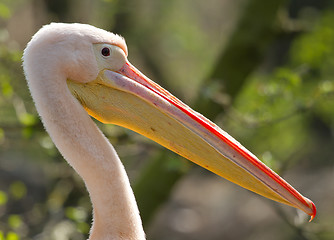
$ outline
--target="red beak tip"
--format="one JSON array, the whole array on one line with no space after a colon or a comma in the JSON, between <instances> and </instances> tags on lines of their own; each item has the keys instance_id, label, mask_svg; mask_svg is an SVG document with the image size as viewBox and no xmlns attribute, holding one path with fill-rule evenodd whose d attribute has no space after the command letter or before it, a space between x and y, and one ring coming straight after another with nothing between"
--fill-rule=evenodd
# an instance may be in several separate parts
<instances>
[{"instance_id":1,"label":"red beak tip","mask_svg":"<svg viewBox=\"0 0 334 240\"><path fill-rule=\"evenodd\" d=\"M311 217L309 221L310 223L315 217L317 212L315 204L311 201L310 200L312 210L312 214L310 214Z\"/></svg>"}]
</instances>

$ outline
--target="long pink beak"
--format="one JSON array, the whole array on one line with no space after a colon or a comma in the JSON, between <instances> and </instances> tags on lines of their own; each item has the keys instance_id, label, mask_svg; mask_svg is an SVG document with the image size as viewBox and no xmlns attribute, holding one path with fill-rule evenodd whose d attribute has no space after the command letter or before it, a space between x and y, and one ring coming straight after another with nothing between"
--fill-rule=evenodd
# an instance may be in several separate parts
<instances>
[{"instance_id":1,"label":"long pink beak","mask_svg":"<svg viewBox=\"0 0 334 240\"><path fill-rule=\"evenodd\" d=\"M159 96L182 112L185 116L175 114L174 116L194 131L195 131L214 147L226 158L258 179L279 196L284 199L283 202L300 209L312 217L309 221L312 221L316 214L316 208L313 202L303 196L282 178L263 163L255 156L229 135L209 120L186 105L167 91L157 84L149 79L133 66L128 61L119 72L123 75L137 82ZM203 166L213 172L224 177L224 175L209 166ZM237 180L230 180L234 182L238 184ZM260 191L258 193L262 195Z\"/></svg>"},{"instance_id":2,"label":"long pink beak","mask_svg":"<svg viewBox=\"0 0 334 240\"><path fill-rule=\"evenodd\" d=\"M270 199L286 204L299 209L311 216L311 220L316 216L316 208L312 201L304 197L283 179L264 164L232 137L209 120L186 105L160 86L149 79L127 61L122 68L116 72L109 70L102 71L96 80L83 85L72 82L68 84L74 96L78 98L89 114L102 122L115 124L125 127L141 134L157 142L167 148L226 179Z\"/></svg>"}]
</instances>

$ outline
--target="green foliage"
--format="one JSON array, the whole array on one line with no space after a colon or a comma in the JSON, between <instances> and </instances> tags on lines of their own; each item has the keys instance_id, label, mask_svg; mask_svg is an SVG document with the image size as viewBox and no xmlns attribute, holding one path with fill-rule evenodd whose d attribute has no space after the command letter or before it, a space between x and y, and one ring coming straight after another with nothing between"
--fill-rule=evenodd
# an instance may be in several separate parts
<instances>
[{"instance_id":1,"label":"green foliage","mask_svg":"<svg viewBox=\"0 0 334 240\"><path fill-rule=\"evenodd\" d=\"M84 209L80 207L67 207L65 211L66 217L74 221L79 232L86 234L88 234L89 233L90 225L87 223L88 217L87 209Z\"/></svg>"},{"instance_id":2,"label":"green foliage","mask_svg":"<svg viewBox=\"0 0 334 240\"><path fill-rule=\"evenodd\" d=\"M37 117L35 115L27 113L23 113L18 116L19 117L19 121L25 126L31 126L37 123Z\"/></svg>"},{"instance_id":3,"label":"green foliage","mask_svg":"<svg viewBox=\"0 0 334 240\"><path fill-rule=\"evenodd\" d=\"M84 209L80 208L71 207L67 207L65 211L66 216L72 220L79 222L86 221L87 219L87 213Z\"/></svg>"},{"instance_id":4,"label":"green foliage","mask_svg":"<svg viewBox=\"0 0 334 240\"><path fill-rule=\"evenodd\" d=\"M296 40L293 44L291 51L291 60L294 65L299 65L303 63L308 67L322 70L330 68L332 69L333 63L334 41L334 30L333 25L334 17L334 13L329 11L330 12L325 13L321 19L315 25L313 30L309 33L304 35L300 38Z\"/></svg>"},{"instance_id":5,"label":"green foliage","mask_svg":"<svg viewBox=\"0 0 334 240\"><path fill-rule=\"evenodd\" d=\"M11 228L14 229L15 229L19 228L22 224L22 220L20 216L18 215L13 215L15 214L11 215L10 215L8 219L8 223Z\"/></svg>"},{"instance_id":6,"label":"green foliage","mask_svg":"<svg viewBox=\"0 0 334 240\"><path fill-rule=\"evenodd\" d=\"M334 51L334 16L331 11L320 18L318 22L314 23L314 29L310 32L302 35L293 42L290 52L291 60L286 65L277 67L271 74L256 73L252 75L246 86L238 97L233 108L229 113L228 118L224 124L228 123L236 131L240 131L240 137L246 137L250 142L246 144L256 151L258 154L265 153L267 149L272 149L270 154L274 159L291 164L289 160L296 152L300 151L314 140L308 124L313 117L312 113L318 113L328 124L333 124L334 120L334 81L333 77ZM237 125L241 123L245 126L249 126L247 130L241 130Z\"/></svg>"},{"instance_id":7,"label":"green foliage","mask_svg":"<svg viewBox=\"0 0 334 240\"><path fill-rule=\"evenodd\" d=\"M2 3L0 3L0 18L8 19L11 15L11 11L9 7L6 5Z\"/></svg>"},{"instance_id":8,"label":"green foliage","mask_svg":"<svg viewBox=\"0 0 334 240\"><path fill-rule=\"evenodd\" d=\"M80 233L87 234L89 233L90 229L91 226L90 226L89 222L77 222L77 229Z\"/></svg>"},{"instance_id":9,"label":"green foliage","mask_svg":"<svg viewBox=\"0 0 334 240\"><path fill-rule=\"evenodd\" d=\"M20 236L14 232L8 232L7 235L6 240L20 240Z\"/></svg>"},{"instance_id":10,"label":"green foliage","mask_svg":"<svg viewBox=\"0 0 334 240\"><path fill-rule=\"evenodd\" d=\"M13 89L10 83L6 81L0 81L2 82L1 84L1 88L3 96L7 98L11 97L13 94ZM3 75L2 78L5 78Z\"/></svg>"},{"instance_id":11,"label":"green foliage","mask_svg":"<svg viewBox=\"0 0 334 240\"><path fill-rule=\"evenodd\" d=\"M7 233L6 237L3 232L0 229L0 240L20 240L20 236L14 232L11 232L11 231Z\"/></svg>"},{"instance_id":12,"label":"green foliage","mask_svg":"<svg viewBox=\"0 0 334 240\"><path fill-rule=\"evenodd\" d=\"M294 43L292 50L292 61L293 65L299 64L304 70L303 76L308 87L308 88L313 90L312 95L309 95L314 103L314 110L321 116L323 120L329 124L334 124L334 77L334 28L333 24L334 18L334 12L328 11L315 26L313 32L305 35Z\"/></svg>"},{"instance_id":13,"label":"green foliage","mask_svg":"<svg viewBox=\"0 0 334 240\"><path fill-rule=\"evenodd\" d=\"M1 206L6 204L8 199L7 195L4 191L0 191L0 206Z\"/></svg>"},{"instance_id":14,"label":"green foliage","mask_svg":"<svg viewBox=\"0 0 334 240\"><path fill-rule=\"evenodd\" d=\"M9 190L12 197L17 200L21 199L26 196L27 192L27 189L24 183L20 181L15 181L10 185Z\"/></svg>"}]
</instances>

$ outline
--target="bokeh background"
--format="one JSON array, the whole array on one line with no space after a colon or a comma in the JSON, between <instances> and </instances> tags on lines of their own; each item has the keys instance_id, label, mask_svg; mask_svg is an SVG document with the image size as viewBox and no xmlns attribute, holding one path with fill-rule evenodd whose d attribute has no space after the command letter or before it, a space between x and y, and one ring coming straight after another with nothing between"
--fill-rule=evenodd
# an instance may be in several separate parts
<instances>
[{"instance_id":1,"label":"bokeh background","mask_svg":"<svg viewBox=\"0 0 334 240\"><path fill-rule=\"evenodd\" d=\"M91 220L91 205L82 181L63 159L44 130L28 92L21 64L22 51L31 37L42 25L52 22L75 22L88 23L104 29L118 33L125 37L129 48L129 60L144 73L194 108L214 121L238 140L305 195L314 201L318 208L318 214L312 223L308 223L308 216L294 209L265 199L239 187L200 168L141 136L128 130L115 126L98 124L115 147L127 170L138 202L148 239L157 240L279 239L309 240L334 239L334 13L334 1L328 0L171 0L167 1L145 0L0 0L0 240L33 240L82 240L87 238Z\"/></svg>"}]
</instances>

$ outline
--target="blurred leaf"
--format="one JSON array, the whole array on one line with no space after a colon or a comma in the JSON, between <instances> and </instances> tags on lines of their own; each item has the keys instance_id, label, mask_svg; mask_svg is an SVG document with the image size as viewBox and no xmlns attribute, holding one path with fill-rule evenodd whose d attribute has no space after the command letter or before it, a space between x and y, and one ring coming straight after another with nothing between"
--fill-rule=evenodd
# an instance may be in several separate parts
<instances>
[{"instance_id":1,"label":"blurred leaf","mask_svg":"<svg viewBox=\"0 0 334 240\"><path fill-rule=\"evenodd\" d=\"M10 57L12 61L17 63L21 63L23 54L22 51L13 50L10 55Z\"/></svg>"},{"instance_id":2,"label":"blurred leaf","mask_svg":"<svg viewBox=\"0 0 334 240\"><path fill-rule=\"evenodd\" d=\"M22 113L24 114L20 114L19 119L22 124L26 126L30 126L34 125L37 121L37 117L35 115L28 113Z\"/></svg>"},{"instance_id":3,"label":"blurred leaf","mask_svg":"<svg viewBox=\"0 0 334 240\"><path fill-rule=\"evenodd\" d=\"M10 186L9 190L14 199L18 199L17 200L22 198L26 195L27 191L27 189L24 183L20 181L14 181Z\"/></svg>"},{"instance_id":4,"label":"blurred leaf","mask_svg":"<svg viewBox=\"0 0 334 240\"><path fill-rule=\"evenodd\" d=\"M0 4L0 18L2 18L7 19L11 17L11 12L9 8L5 4L1 3Z\"/></svg>"},{"instance_id":5,"label":"blurred leaf","mask_svg":"<svg viewBox=\"0 0 334 240\"><path fill-rule=\"evenodd\" d=\"M87 218L87 211L86 213L85 209L78 207L77 208L73 207L67 207L65 212L66 216L70 219L78 222L82 222L86 220Z\"/></svg>"},{"instance_id":6,"label":"blurred leaf","mask_svg":"<svg viewBox=\"0 0 334 240\"><path fill-rule=\"evenodd\" d=\"M78 222L77 224L77 228L79 232L86 234L88 234L90 229L90 225L88 223L84 222Z\"/></svg>"},{"instance_id":7,"label":"blurred leaf","mask_svg":"<svg viewBox=\"0 0 334 240\"><path fill-rule=\"evenodd\" d=\"M279 83L284 85L288 88L299 87L301 83L301 79L300 75L290 69L286 68L279 68L275 73L275 77Z\"/></svg>"},{"instance_id":8,"label":"blurred leaf","mask_svg":"<svg viewBox=\"0 0 334 240\"><path fill-rule=\"evenodd\" d=\"M3 205L5 205L7 202L8 198L6 193L2 191L0 191L0 206ZM1 237L0 239L1 240Z\"/></svg>"},{"instance_id":9,"label":"blurred leaf","mask_svg":"<svg viewBox=\"0 0 334 240\"><path fill-rule=\"evenodd\" d=\"M8 232L7 235L6 240L20 240L20 236L17 234L13 232Z\"/></svg>"},{"instance_id":10,"label":"blurred leaf","mask_svg":"<svg viewBox=\"0 0 334 240\"><path fill-rule=\"evenodd\" d=\"M322 82L319 85L320 94L324 94L333 93L334 91L334 82L333 82L326 80Z\"/></svg>"},{"instance_id":11,"label":"blurred leaf","mask_svg":"<svg viewBox=\"0 0 334 240\"><path fill-rule=\"evenodd\" d=\"M24 127L22 130L22 134L23 138L27 139L31 138L35 130L34 131L33 127L27 126L29 127Z\"/></svg>"},{"instance_id":12,"label":"blurred leaf","mask_svg":"<svg viewBox=\"0 0 334 240\"><path fill-rule=\"evenodd\" d=\"M314 68L321 68L323 64L327 64L326 63L325 59L333 55L334 47L334 29L333 25L334 19L334 12L330 12L325 14L316 25L313 31L308 34L306 34L301 37L294 42L291 51L292 63L297 64L307 64Z\"/></svg>"},{"instance_id":13,"label":"blurred leaf","mask_svg":"<svg viewBox=\"0 0 334 240\"><path fill-rule=\"evenodd\" d=\"M3 95L3 96L8 97L8 98L12 96L13 92L13 89L10 83L6 81L7 82L2 82L1 85L1 91ZM3 76L0 77L3 78Z\"/></svg>"},{"instance_id":14,"label":"blurred leaf","mask_svg":"<svg viewBox=\"0 0 334 240\"><path fill-rule=\"evenodd\" d=\"M1 127L0 129L0 144L2 144L4 142L5 138L5 133L3 129Z\"/></svg>"},{"instance_id":15,"label":"blurred leaf","mask_svg":"<svg viewBox=\"0 0 334 240\"><path fill-rule=\"evenodd\" d=\"M55 146L51 138L49 137L51 136L46 135L40 139L40 143L43 148L48 149L53 149Z\"/></svg>"},{"instance_id":16,"label":"blurred leaf","mask_svg":"<svg viewBox=\"0 0 334 240\"><path fill-rule=\"evenodd\" d=\"M22 220L20 216L18 215L13 215L15 214L11 215L10 215L8 219L8 223L11 228L14 229L15 229L19 228L22 224Z\"/></svg>"}]
</instances>

